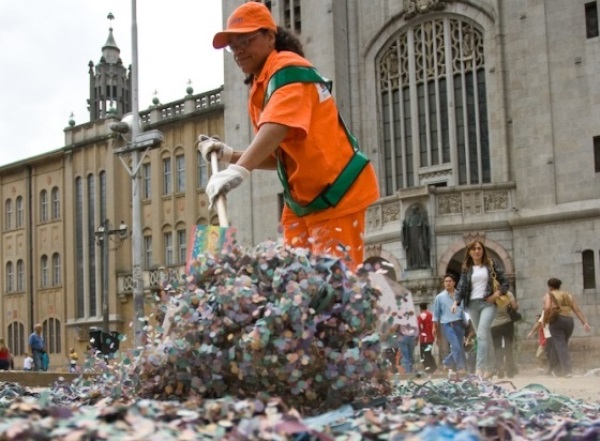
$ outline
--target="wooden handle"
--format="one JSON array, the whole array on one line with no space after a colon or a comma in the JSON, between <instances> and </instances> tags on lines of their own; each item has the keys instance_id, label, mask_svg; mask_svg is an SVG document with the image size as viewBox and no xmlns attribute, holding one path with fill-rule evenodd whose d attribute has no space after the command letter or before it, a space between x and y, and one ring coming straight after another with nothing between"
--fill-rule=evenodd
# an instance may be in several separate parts
<instances>
[{"instance_id":1,"label":"wooden handle","mask_svg":"<svg viewBox=\"0 0 600 441\"><path fill-rule=\"evenodd\" d=\"M227 216L226 209L225 199L223 195L219 195L214 202L216 209L219 221L219 227L229 227L229 224ZM216 173L219 171L218 162L218 155L214 152L210 154L210 158L212 173Z\"/></svg>"}]
</instances>

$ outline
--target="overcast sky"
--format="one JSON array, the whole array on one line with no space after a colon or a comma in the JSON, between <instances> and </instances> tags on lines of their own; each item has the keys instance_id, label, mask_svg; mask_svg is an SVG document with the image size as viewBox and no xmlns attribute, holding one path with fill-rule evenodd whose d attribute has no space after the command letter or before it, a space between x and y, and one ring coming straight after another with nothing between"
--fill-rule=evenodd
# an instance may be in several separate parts
<instances>
[{"instance_id":1,"label":"overcast sky","mask_svg":"<svg viewBox=\"0 0 600 441\"><path fill-rule=\"evenodd\" d=\"M0 53L3 59L0 65L0 166L64 147L64 131L72 111L77 125L88 122L87 100L89 96L88 62L92 61L97 65L111 26L124 66L131 65L131 0L0 0ZM139 80L139 111L149 108L155 89L162 104L183 98L190 79L195 94L223 85L223 52L212 48L212 36L222 28L221 0L137 0ZM116 17L111 22L107 18L110 11Z\"/></svg>"}]
</instances>

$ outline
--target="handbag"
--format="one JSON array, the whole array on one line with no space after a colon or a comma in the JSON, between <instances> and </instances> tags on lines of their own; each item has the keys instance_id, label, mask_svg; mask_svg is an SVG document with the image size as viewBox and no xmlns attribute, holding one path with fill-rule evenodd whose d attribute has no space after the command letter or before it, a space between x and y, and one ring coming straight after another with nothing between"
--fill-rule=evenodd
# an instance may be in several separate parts
<instances>
[{"instance_id":1,"label":"handbag","mask_svg":"<svg viewBox=\"0 0 600 441\"><path fill-rule=\"evenodd\" d=\"M508 315L510 316L511 321L515 322L519 321L523 319L523 317L521 313L514 309L513 309L511 305L510 304L507 308Z\"/></svg>"}]
</instances>

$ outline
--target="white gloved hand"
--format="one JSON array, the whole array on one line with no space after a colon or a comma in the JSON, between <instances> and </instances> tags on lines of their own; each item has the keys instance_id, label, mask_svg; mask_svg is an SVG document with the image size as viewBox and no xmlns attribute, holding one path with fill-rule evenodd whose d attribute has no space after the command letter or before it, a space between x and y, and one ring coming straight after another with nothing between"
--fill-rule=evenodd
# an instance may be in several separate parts
<instances>
[{"instance_id":1,"label":"white gloved hand","mask_svg":"<svg viewBox=\"0 0 600 441\"><path fill-rule=\"evenodd\" d=\"M208 156L212 153L216 153L220 162L227 164L231 163L231 160L234 150L230 147L216 138L201 134L197 138L198 149L202 155L205 161L209 162L211 158Z\"/></svg>"},{"instance_id":2,"label":"white gloved hand","mask_svg":"<svg viewBox=\"0 0 600 441\"><path fill-rule=\"evenodd\" d=\"M243 180L250 176L250 171L243 167L235 164L231 164L227 168L212 175L209 180L206 187L206 193L209 199L209 209L211 209L216 198L221 195L224 196L231 190L239 186Z\"/></svg>"}]
</instances>

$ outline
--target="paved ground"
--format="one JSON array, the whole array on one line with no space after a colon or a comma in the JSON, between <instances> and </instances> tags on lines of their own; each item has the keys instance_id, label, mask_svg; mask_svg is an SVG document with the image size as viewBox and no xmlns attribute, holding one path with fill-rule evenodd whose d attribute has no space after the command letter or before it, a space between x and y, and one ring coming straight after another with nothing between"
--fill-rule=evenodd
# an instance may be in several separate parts
<instances>
[{"instance_id":1,"label":"paved ground","mask_svg":"<svg viewBox=\"0 0 600 441\"><path fill-rule=\"evenodd\" d=\"M589 373L586 375L575 375L571 378L557 378L546 375L541 375L534 373L517 374L513 379L497 380L493 381L511 389L513 384L516 388L521 388L530 384L540 384L546 387L550 392L568 396L574 398L592 402L600 402L600 377Z\"/></svg>"},{"instance_id":2,"label":"paved ground","mask_svg":"<svg viewBox=\"0 0 600 441\"><path fill-rule=\"evenodd\" d=\"M574 398L592 402L600 402L600 368L599 370L591 371L586 374L575 375L571 378L557 378L537 373L533 370L518 374L512 379L504 379L500 380L495 378L493 382L512 390L524 387L530 384L540 384L547 388L550 392L568 396ZM76 376L72 374L60 373L27 373L20 371L10 371L8 372L0 372L0 381L5 381L16 382L24 386L33 387L47 387L51 385L60 378L63 381L72 381ZM434 377L442 378L441 373Z\"/></svg>"}]
</instances>

